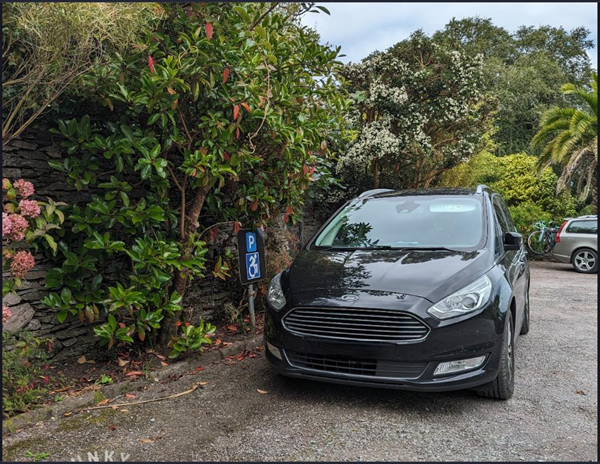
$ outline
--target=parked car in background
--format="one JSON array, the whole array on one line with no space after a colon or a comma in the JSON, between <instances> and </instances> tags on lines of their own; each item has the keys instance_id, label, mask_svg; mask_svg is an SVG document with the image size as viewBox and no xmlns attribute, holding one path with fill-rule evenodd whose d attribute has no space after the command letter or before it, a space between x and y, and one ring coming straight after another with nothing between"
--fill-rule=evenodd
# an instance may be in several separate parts
<instances>
[{"instance_id":1,"label":"parked car in background","mask_svg":"<svg viewBox=\"0 0 600 464\"><path fill-rule=\"evenodd\" d=\"M598 248L597 244L598 222L597 215L588 215L575 218L569 218L564 221L556 235L556 244L553 250L553 255L557 260L567 263L571 263L577 272L586 273L596 273L598 270Z\"/></svg>"},{"instance_id":2,"label":"parked car in background","mask_svg":"<svg viewBox=\"0 0 600 464\"><path fill-rule=\"evenodd\" d=\"M522 239L501 196L484 186L473 189L427 189L403 191L378 190L366 192L341 207L306 245L289 268L276 275L269 285L265 326L266 356L276 371L285 376L348 384L428 391L443 391L472 388L485 398L510 399L514 390L515 342L519 335L529 332L529 294L530 274Z\"/></svg>"}]
</instances>

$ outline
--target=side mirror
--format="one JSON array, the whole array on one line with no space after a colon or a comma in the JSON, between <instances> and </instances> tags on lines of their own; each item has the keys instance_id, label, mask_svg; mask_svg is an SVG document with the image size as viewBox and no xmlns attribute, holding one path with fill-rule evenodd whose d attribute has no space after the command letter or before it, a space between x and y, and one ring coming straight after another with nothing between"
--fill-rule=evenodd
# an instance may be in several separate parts
<instances>
[{"instance_id":1,"label":"side mirror","mask_svg":"<svg viewBox=\"0 0 600 464\"><path fill-rule=\"evenodd\" d=\"M518 233L514 232L507 232L504 237L504 247L505 251L516 251L520 250L522 241L522 235Z\"/></svg>"}]
</instances>

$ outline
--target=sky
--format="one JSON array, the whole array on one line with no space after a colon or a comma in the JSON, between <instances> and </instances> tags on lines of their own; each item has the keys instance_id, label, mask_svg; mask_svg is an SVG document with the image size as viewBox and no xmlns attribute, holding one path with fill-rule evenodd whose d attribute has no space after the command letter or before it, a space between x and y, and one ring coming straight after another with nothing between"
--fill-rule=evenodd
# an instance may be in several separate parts
<instances>
[{"instance_id":1,"label":"sky","mask_svg":"<svg viewBox=\"0 0 600 464\"><path fill-rule=\"evenodd\" d=\"M597 3L371 3L335 3L317 2L331 12L330 16L323 13L305 15L303 22L317 30L323 43L342 46L342 52L348 56L340 59L345 62L357 62L375 50L383 51L398 42L406 38L414 31L421 28L429 35L442 28L454 17L458 19L475 16L492 19L494 24L512 32L522 25L533 26L548 25L558 27L562 25L567 31L582 25L591 31L590 38L594 40L595 48L589 52L593 68L597 68Z\"/></svg>"}]
</instances>

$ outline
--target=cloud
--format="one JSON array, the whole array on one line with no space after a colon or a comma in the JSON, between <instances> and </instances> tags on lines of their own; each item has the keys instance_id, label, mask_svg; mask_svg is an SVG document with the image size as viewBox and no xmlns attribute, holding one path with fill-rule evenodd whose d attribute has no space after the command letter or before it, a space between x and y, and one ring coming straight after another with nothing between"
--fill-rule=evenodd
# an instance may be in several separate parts
<instances>
[{"instance_id":1,"label":"cloud","mask_svg":"<svg viewBox=\"0 0 600 464\"><path fill-rule=\"evenodd\" d=\"M542 25L563 26L567 31L582 25L591 31L590 38L594 40L596 47L588 52L592 61L592 65L597 69L597 4L593 3L318 3L330 9L331 17L324 14L308 14L302 21L307 25L313 27L320 33L323 42L342 46L342 52L347 55L344 61L359 61L375 50L384 50L407 37L415 30L422 29L429 34L441 29L454 17L458 19L475 16L491 18L494 24L502 27L512 32L522 25L538 26Z\"/></svg>"}]
</instances>

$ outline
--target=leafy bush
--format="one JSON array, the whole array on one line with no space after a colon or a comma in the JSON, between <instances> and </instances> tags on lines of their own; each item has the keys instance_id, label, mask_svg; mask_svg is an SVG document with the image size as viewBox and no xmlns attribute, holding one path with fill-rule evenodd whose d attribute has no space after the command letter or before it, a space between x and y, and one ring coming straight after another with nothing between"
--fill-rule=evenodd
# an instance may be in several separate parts
<instances>
[{"instance_id":1,"label":"leafy bush","mask_svg":"<svg viewBox=\"0 0 600 464\"><path fill-rule=\"evenodd\" d=\"M536 204L530 201L526 201L515 206L508 206L518 231L526 238L534 229L533 224L539 221L543 221L547 224L554 219L552 215L544 210Z\"/></svg>"},{"instance_id":2,"label":"leafy bush","mask_svg":"<svg viewBox=\"0 0 600 464\"><path fill-rule=\"evenodd\" d=\"M57 388L62 380L51 375L48 363L48 352L51 348L51 340L35 337L26 332L20 333L18 338L14 335L3 331L2 348L2 384L3 406L3 417L9 417L18 413L25 412L39 404L45 399L48 392Z\"/></svg>"},{"instance_id":3,"label":"leafy bush","mask_svg":"<svg viewBox=\"0 0 600 464\"><path fill-rule=\"evenodd\" d=\"M304 193L316 174L327 176L326 168L315 174L320 158L327 158L327 138L341 127L346 101L336 76L339 50L320 45L315 33L300 24L299 15L313 5L224 4L191 4L162 4L166 18L149 32L146 40L135 53L116 55L84 77L89 87L87 107L105 107L109 118L84 117L60 121L55 131L64 137L63 145L70 156L66 161L50 163L78 188L88 186L98 192L87 205L73 207L69 215L71 228L58 245L59 266L48 273L47 286L54 290L43 302L59 311L61 321L72 314L95 322L104 311L109 319L94 330L107 346L143 340L160 329L162 342L173 347L174 355L208 342L209 325L194 327L177 324L183 297L191 279L204 277L205 269L211 267L215 278L227 279L230 255L206 259L206 242L221 223L253 227L268 226L272 218L282 214L285 221L296 221L303 207Z\"/></svg>"},{"instance_id":4,"label":"leafy bush","mask_svg":"<svg viewBox=\"0 0 600 464\"><path fill-rule=\"evenodd\" d=\"M2 84L3 98L3 118L2 133L3 145L18 136L42 114L57 105L57 99L65 92L77 92L83 73L114 50L126 50L136 43L150 19L160 16L157 4L97 3L71 3L67 5L59 3L12 2L2 4L3 26Z\"/></svg>"},{"instance_id":5,"label":"leafy bush","mask_svg":"<svg viewBox=\"0 0 600 464\"><path fill-rule=\"evenodd\" d=\"M485 184L503 196L515 217L515 223L519 231L523 233L530 231L533 223L540 220L560 222L565 218L577 214L575 199L569 196L568 192L556 195L556 187L559 177L549 168L545 169L539 176L536 166L537 158L523 153L497 157L487 152L482 152L467 162L445 173L442 179L442 185L450 187L474 187L479 184Z\"/></svg>"}]
</instances>

